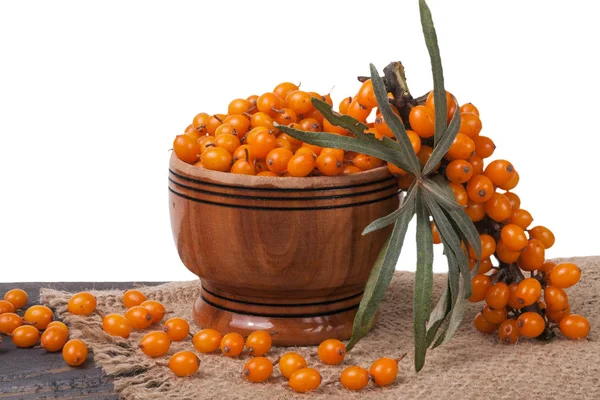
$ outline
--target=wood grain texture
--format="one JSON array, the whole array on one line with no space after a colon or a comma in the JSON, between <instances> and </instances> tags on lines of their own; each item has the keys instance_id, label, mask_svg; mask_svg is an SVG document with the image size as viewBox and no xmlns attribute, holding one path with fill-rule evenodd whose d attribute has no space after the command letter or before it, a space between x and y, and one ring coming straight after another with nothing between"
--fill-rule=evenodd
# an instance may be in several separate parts
<instances>
[{"instance_id":1,"label":"wood grain texture","mask_svg":"<svg viewBox=\"0 0 600 400\"><path fill-rule=\"evenodd\" d=\"M74 369L65 363L60 352L56 353L49 353L42 349L24 349L16 348L9 338L4 335L2 346L0 350L0 399L22 400L43 399L85 399L96 400L100 399L111 400L120 398L115 393L111 379L103 375L101 370L93 364L93 354L89 355L87 361L80 367ZM73 283L0 283L0 298L10 289L18 287L26 291L29 297L29 301L26 307L39 303L38 299L40 287L48 287L71 292L75 292L91 289L101 290L116 289L126 289L139 285L153 285L159 283L101 283L75 282ZM22 310L18 313L22 315Z\"/></svg>"},{"instance_id":2,"label":"wood grain texture","mask_svg":"<svg viewBox=\"0 0 600 400\"><path fill-rule=\"evenodd\" d=\"M272 327L280 336L274 339L281 345L315 344L327 337L349 338L352 321L371 268L391 229L384 229L362 236L362 232L369 223L395 210L399 204L398 186L395 179L385 167L349 176L296 178L248 177L196 168L182 162L173 155L170 162L169 179L169 205L174 239L180 257L186 267L202 279L203 294L195 306L195 320L202 327L212 327L224 333L233 330L248 334L267 319Z\"/></svg>"}]
</instances>

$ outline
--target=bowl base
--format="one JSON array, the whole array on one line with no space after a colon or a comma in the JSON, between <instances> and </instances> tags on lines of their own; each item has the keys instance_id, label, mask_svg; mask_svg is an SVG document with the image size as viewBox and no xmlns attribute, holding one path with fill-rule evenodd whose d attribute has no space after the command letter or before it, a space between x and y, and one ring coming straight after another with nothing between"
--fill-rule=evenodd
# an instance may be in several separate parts
<instances>
[{"instance_id":1,"label":"bowl base","mask_svg":"<svg viewBox=\"0 0 600 400\"><path fill-rule=\"evenodd\" d=\"M245 337L254 331L261 330L266 330L273 333L273 345L281 346L319 345L324 339L335 338L346 341L351 336L354 317L357 311L361 295L343 299L318 303L302 304L273 304L242 302L209 292L203 287L201 294L194 304L193 309L194 320L200 328L212 328L223 334L235 331Z\"/></svg>"}]
</instances>

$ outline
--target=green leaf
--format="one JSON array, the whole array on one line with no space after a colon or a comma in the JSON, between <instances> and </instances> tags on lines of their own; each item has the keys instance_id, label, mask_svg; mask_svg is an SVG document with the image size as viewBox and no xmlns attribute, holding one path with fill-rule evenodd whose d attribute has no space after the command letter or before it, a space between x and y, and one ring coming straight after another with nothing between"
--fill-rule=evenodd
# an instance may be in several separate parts
<instances>
[{"instance_id":1,"label":"green leaf","mask_svg":"<svg viewBox=\"0 0 600 400\"><path fill-rule=\"evenodd\" d=\"M450 287L449 283L447 283L445 290L433 311L431 312L429 320L426 327L427 331L427 348L431 345L436 336L437 332L444 321L451 311L452 307L452 301Z\"/></svg>"},{"instance_id":2,"label":"green leaf","mask_svg":"<svg viewBox=\"0 0 600 400\"><path fill-rule=\"evenodd\" d=\"M437 185L433 183L428 179L423 179L421 185L435 200L449 209L461 210L465 207L457 203L456 199L452 191L447 192L445 191L441 191Z\"/></svg>"},{"instance_id":3,"label":"green leaf","mask_svg":"<svg viewBox=\"0 0 600 400\"><path fill-rule=\"evenodd\" d=\"M413 304L414 329L415 343L415 368L417 372L421 370L424 364L426 352L428 347L427 338L427 322L430 318L433 277L432 267L433 263L433 245L432 232L429 218L429 214L423 200L423 192L417 192L417 233L416 237L417 245L417 260Z\"/></svg>"},{"instance_id":4,"label":"green leaf","mask_svg":"<svg viewBox=\"0 0 600 400\"><path fill-rule=\"evenodd\" d=\"M452 312L450 316L449 322L442 341L441 340L441 344L446 344L452 337L456 331L462 321L467 302L468 296L464 296L465 290L465 286L463 281L459 281L459 291Z\"/></svg>"},{"instance_id":5,"label":"green leaf","mask_svg":"<svg viewBox=\"0 0 600 400\"><path fill-rule=\"evenodd\" d=\"M435 118L436 122L435 127L434 144L437 144L446 128L447 109L446 98L446 92L444 86L444 82L443 71L436 32L430 10L425 0L419 0L421 23L425 40L431 60L434 88Z\"/></svg>"},{"instance_id":6,"label":"green leaf","mask_svg":"<svg viewBox=\"0 0 600 400\"><path fill-rule=\"evenodd\" d=\"M350 116L333 111L332 106L320 99L312 97L311 102L316 109L333 125L341 127L358 136L365 133L363 132L368 129L367 125Z\"/></svg>"},{"instance_id":7,"label":"green leaf","mask_svg":"<svg viewBox=\"0 0 600 400\"><path fill-rule=\"evenodd\" d=\"M383 81L374 65L370 63L371 76L371 80L378 106L387 124L395 135L402 150L401 157L408 162L410 169L404 169L418 177L421 173L421 169L419 161L415 153L405 128L399 117L393 112L388 100L386 88Z\"/></svg>"},{"instance_id":8,"label":"green leaf","mask_svg":"<svg viewBox=\"0 0 600 400\"><path fill-rule=\"evenodd\" d=\"M439 140L426 164L423 169L423 174L426 175L433 171L438 163L445 155L455 139L460 127L460 117L459 108L457 107L450 123L446 130Z\"/></svg>"},{"instance_id":9,"label":"green leaf","mask_svg":"<svg viewBox=\"0 0 600 400\"><path fill-rule=\"evenodd\" d=\"M399 208L391 213L372 222L363 230L362 234L363 236L374 231L378 230L390 225L396 221L400 213L404 212L403 210L406 206L412 202L416 192L415 185L411 185L408 190L405 198L402 202Z\"/></svg>"},{"instance_id":10,"label":"green leaf","mask_svg":"<svg viewBox=\"0 0 600 400\"><path fill-rule=\"evenodd\" d=\"M414 214L415 208L415 200L414 196L411 201L405 201L406 206L398 216L392 232L388 240L387 245L383 247L375 264L372 269L358 310L354 320L352 336L346 347L348 351L361 339L368 333L373 324L377 310L383 298L391 280L402 248L409 223Z\"/></svg>"}]
</instances>

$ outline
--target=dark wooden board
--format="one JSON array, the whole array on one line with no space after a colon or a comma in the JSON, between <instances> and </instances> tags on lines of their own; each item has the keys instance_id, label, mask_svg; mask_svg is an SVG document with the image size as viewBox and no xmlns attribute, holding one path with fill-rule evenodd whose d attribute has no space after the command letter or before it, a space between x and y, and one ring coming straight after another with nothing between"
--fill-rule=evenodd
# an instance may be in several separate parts
<instances>
[{"instance_id":1,"label":"dark wooden board","mask_svg":"<svg viewBox=\"0 0 600 400\"><path fill-rule=\"evenodd\" d=\"M111 378L103 375L102 370L94 365L91 353L83 366L76 368L72 368L65 363L60 352L56 353L49 353L42 349L20 349L15 347L9 337L3 336L2 348L0 350L0 400L33 399L88 399L92 400L103 399L111 400L119 398L114 389ZM93 289L97 290L120 289L126 289L142 285L155 285L159 282L147 282L135 283L129 282L109 283L72 282L68 283L0 283L0 299L10 289L18 287L26 291L29 296L29 302L26 307L39 303L39 288L46 287L73 292Z\"/></svg>"}]
</instances>

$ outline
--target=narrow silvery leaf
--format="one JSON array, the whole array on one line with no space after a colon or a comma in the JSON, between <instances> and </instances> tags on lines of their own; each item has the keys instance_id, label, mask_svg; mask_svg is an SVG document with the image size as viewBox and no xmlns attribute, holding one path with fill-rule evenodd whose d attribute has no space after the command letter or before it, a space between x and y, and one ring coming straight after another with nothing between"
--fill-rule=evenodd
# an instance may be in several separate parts
<instances>
[{"instance_id":1,"label":"narrow silvery leaf","mask_svg":"<svg viewBox=\"0 0 600 400\"><path fill-rule=\"evenodd\" d=\"M333 111L332 106L320 99L312 97L311 102L316 109L333 125L341 127L356 135L362 134L368 129L367 125L348 115L341 114Z\"/></svg>"},{"instance_id":2,"label":"narrow silvery leaf","mask_svg":"<svg viewBox=\"0 0 600 400\"><path fill-rule=\"evenodd\" d=\"M461 210L465 207L457 203L456 199L452 191L448 193L444 191L440 191L437 185L426 179L427 180L423 180L421 186L438 202L446 207L452 209Z\"/></svg>"},{"instance_id":3,"label":"narrow silvery leaf","mask_svg":"<svg viewBox=\"0 0 600 400\"><path fill-rule=\"evenodd\" d=\"M393 111L389 103L384 83L377 70L373 64L370 65L371 73L371 80L373 88L377 101L378 106L387 124L394 134L401 148L401 158L406 159L410 168L406 170L416 176L420 175L421 169L420 165L404 126L401 120Z\"/></svg>"},{"instance_id":4,"label":"narrow silvery leaf","mask_svg":"<svg viewBox=\"0 0 600 400\"><path fill-rule=\"evenodd\" d=\"M431 345L436 336L437 332L447 316L451 313L452 303L449 282L446 287L444 292L440 298L436 306L430 314L430 318L428 322L426 327L427 331L427 348Z\"/></svg>"},{"instance_id":5,"label":"narrow silvery leaf","mask_svg":"<svg viewBox=\"0 0 600 400\"><path fill-rule=\"evenodd\" d=\"M417 263L416 267L413 306L415 349L415 368L417 372L421 370L424 364L426 352L428 347L427 338L427 322L430 318L433 277L432 267L433 263L433 246L432 231L427 208L423 201L422 192L417 192L417 233L416 237L417 247Z\"/></svg>"},{"instance_id":6,"label":"narrow silvery leaf","mask_svg":"<svg viewBox=\"0 0 600 400\"><path fill-rule=\"evenodd\" d=\"M423 174L426 175L433 171L438 163L445 155L455 139L460 127L460 117L459 108L457 107L454 113L453 117L444 134L440 135L440 139L434 149L423 169Z\"/></svg>"},{"instance_id":7,"label":"narrow silvery leaf","mask_svg":"<svg viewBox=\"0 0 600 400\"><path fill-rule=\"evenodd\" d=\"M466 296L464 294L465 286L463 281L459 281L459 292L454 305L445 334L442 344L446 344L452 337L461 323L463 318L466 305L468 301Z\"/></svg>"},{"instance_id":8,"label":"narrow silvery leaf","mask_svg":"<svg viewBox=\"0 0 600 400\"><path fill-rule=\"evenodd\" d=\"M405 201L406 206L399 215L389 238L387 245L383 247L377 261L373 267L366 285L364 293L356 315L354 321L352 336L346 347L349 350L362 338L368 333L373 324L376 313L379 306L391 281L397 261L399 257L409 223L414 214L415 208L415 198L409 202Z\"/></svg>"},{"instance_id":9,"label":"narrow silvery leaf","mask_svg":"<svg viewBox=\"0 0 600 400\"><path fill-rule=\"evenodd\" d=\"M383 228L394 223L397 219L400 213L404 212L403 208L410 204L414 199L416 189L413 184L408 190L405 198L399 208L387 215L376 220L371 223L363 230L362 235L365 235L372 232Z\"/></svg>"},{"instance_id":10,"label":"narrow silvery leaf","mask_svg":"<svg viewBox=\"0 0 600 400\"><path fill-rule=\"evenodd\" d=\"M434 88L435 118L435 124L434 147L439 141L446 129L447 108L446 99L446 92L444 86L444 81L443 72L436 31L434 25L430 10L425 0L420 0L419 3L422 29L430 57L432 69Z\"/></svg>"}]
</instances>

